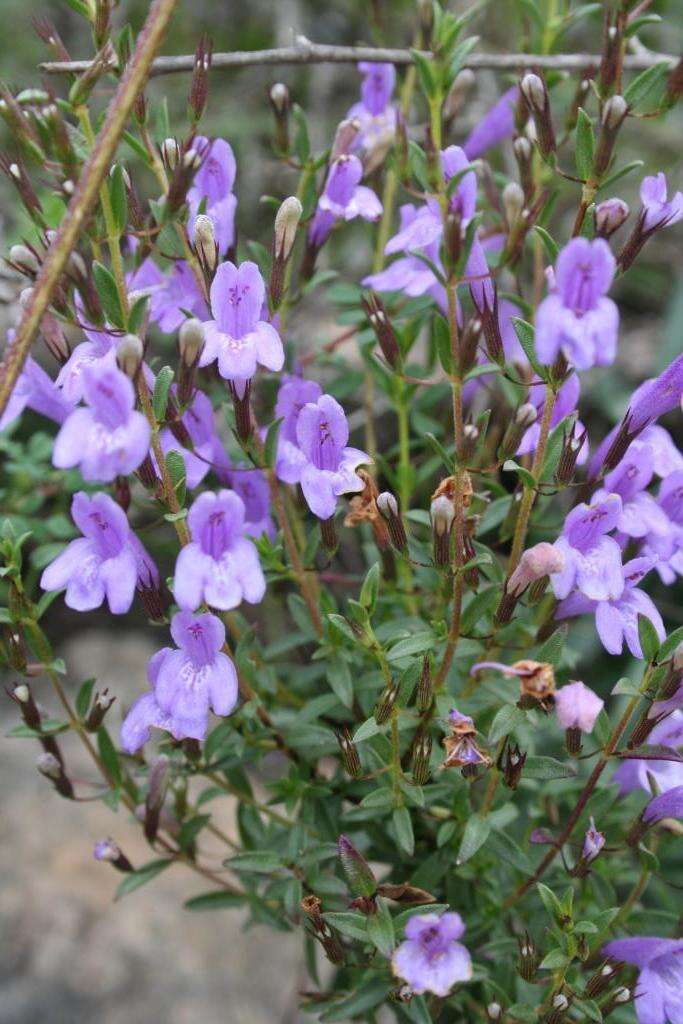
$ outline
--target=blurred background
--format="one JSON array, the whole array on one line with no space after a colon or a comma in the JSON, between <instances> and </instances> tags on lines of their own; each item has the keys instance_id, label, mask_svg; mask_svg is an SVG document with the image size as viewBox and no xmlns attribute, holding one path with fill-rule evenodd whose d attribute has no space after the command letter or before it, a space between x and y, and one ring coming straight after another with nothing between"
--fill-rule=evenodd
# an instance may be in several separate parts
<instances>
[{"instance_id":1,"label":"blurred background","mask_svg":"<svg viewBox=\"0 0 683 1024\"><path fill-rule=\"evenodd\" d=\"M54 799L35 771L33 745L1 738L0 767L3 783L0 823L0 1024L141 1024L153 1021L246 1024L295 1024L297 991L304 984L299 936L260 927L243 935L237 911L195 915L183 910L182 901L202 890L182 869L170 871L132 898L113 905L114 873L91 859L92 843L113 831L134 863L148 857L134 830L99 802L76 804ZM229 138L238 159L239 234L268 244L271 213L258 201L262 195L286 196L292 189L291 174L272 158L267 89L276 80L284 81L307 113L314 147L322 149L358 93L359 78L351 65L214 71L204 132ZM410 44L416 15L413 0L311 0L181 1L163 51L168 54L192 52L202 31L211 35L216 50L251 49L290 44L301 33L318 42ZM646 247L637 264L613 289L623 315L618 364L609 374L585 375L581 411L590 435L599 439L623 411L626 396L638 383L662 369L683 347L683 298L682 233L680 228L663 232ZM127 705L140 690L146 661L158 643L131 615L115 623L108 616L77 617L58 602L54 606L50 634L63 637L57 652L67 663L70 688L92 675L118 695L118 708ZM3 28L0 44L1 75L13 90L39 86L44 47L31 28L31 17L46 15L54 22L73 57L90 56L90 43L76 14L58 0L0 0ZM643 159L644 169L620 182L615 191L635 209L640 176L665 170L672 190L683 187L681 148L683 121L680 110L663 119L627 123L620 146L621 160ZM481 37L480 49L498 52L522 45L517 3L495 0L474 17L469 30ZM683 48L683 0L656 0L649 9L664 21L644 28L640 41L650 49L676 54ZM334 311L316 292L291 326L303 353L339 334ZM331 260L347 281L356 282L370 262L368 229L356 226L333 241ZM450 141L459 141L512 79L482 71ZM620 666L601 651L591 621L573 626L582 643L581 663L591 664L593 679L613 680L630 671L627 657ZM188 75L156 78L147 90L152 106L165 96L176 134L184 132ZM564 34L561 50L597 52L600 42L600 4L591 4L594 13ZM23 225L4 179L0 183L0 250L21 239ZM655 582L652 592L671 629L683 622L680 587L659 591ZM4 329L14 321L19 282L2 274L0 278L0 326ZM115 23L140 26L149 5L143 0L122 0L114 14ZM3 733L16 722L12 703L0 702ZM503 146L494 158L500 170L512 172L510 149ZM569 234L561 203L554 222L558 238ZM104 106L110 91L103 85L96 100ZM472 5L463 0L448 6L461 12ZM224 827L231 828L231 809L226 800ZM0 127L0 150L9 144Z\"/></svg>"}]
</instances>

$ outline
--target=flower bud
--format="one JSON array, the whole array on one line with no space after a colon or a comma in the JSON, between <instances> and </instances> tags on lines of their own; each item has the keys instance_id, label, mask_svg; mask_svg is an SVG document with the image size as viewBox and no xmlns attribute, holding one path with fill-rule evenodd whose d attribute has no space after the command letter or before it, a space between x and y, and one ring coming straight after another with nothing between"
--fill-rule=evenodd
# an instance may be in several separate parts
<instances>
[{"instance_id":1,"label":"flower bud","mask_svg":"<svg viewBox=\"0 0 683 1024\"><path fill-rule=\"evenodd\" d=\"M169 758L162 754L155 759L150 768L148 780L148 790L144 807L144 829L147 840L152 843L156 837L159 825L159 821L168 781Z\"/></svg>"},{"instance_id":2,"label":"flower bud","mask_svg":"<svg viewBox=\"0 0 683 1024\"><path fill-rule=\"evenodd\" d=\"M486 1008L487 1019L492 1022L500 1021L503 1012L500 1003L494 1001L488 1004Z\"/></svg>"},{"instance_id":3,"label":"flower bud","mask_svg":"<svg viewBox=\"0 0 683 1024\"><path fill-rule=\"evenodd\" d=\"M106 688L100 693L96 693L93 703L87 716L85 722L85 728L90 732L97 732L101 725L107 712L116 700L116 696L110 696Z\"/></svg>"},{"instance_id":4,"label":"flower bud","mask_svg":"<svg viewBox=\"0 0 683 1024\"><path fill-rule=\"evenodd\" d=\"M455 511L452 501L443 494L433 500L430 507L430 516L432 529L434 560L437 566L447 566L450 562L450 538L455 516Z\"/></svg>"},{"instance_id":5,"label":"flower bud","mask_svg":"<svg viewBox=\"0 0 683 1024\"><path fill-rule=\"evenodd\" d=\"M527 402L518 407L508 425L498 449L498 457L502 460L509 458L517 452L525 432L536 422L538 414L535 406Z\"/></svg>"},{"instance_id":6,"label":"flower bud","mask_svg":"<svg viewBox=\"0 0 683 1024\"><path fill-rule=\"evenodd\" d=\"M205 342L205 331L204 324L196 318L189 318L182 323L179 329L178 342L179 353L182 365L188 369L194 369L198 362L203 351Z\"/></svg>"},{"instance_id":7,"label":"flower bud","mask_svg":"<svg viewBox=\"0 0 683 1024\"><path fill-rule=\"evenodd\" d=\"M546 100L546 91L544 83L540 77L533 73L526 73L520 83L520 89L529 106L533 110L543 111Z\"/></svg>"},{"instance_id":8,"label":"flower bud","mask_svg":"<svg viewBox=\"0 0 683 1024\"><path fill-rule=\"evenodd\" d=\"M525 205L525 196L524 191L520 185L511 181L505 187L503 191L502 198L508 229L511 230L516 223Z\"/></svg>"},{"instance_id":9,"label":"flower bud","mask_svg":"<svg viewBox=\"0 0 683 1024\"><path fill-rule=\"evenodd\" d=\"M118 342L116 348L116 359L119 369L127 375L131 380L135 379L139 371L142 362L144 350L143 344L140 338L133 334L125 334Z\"/></svg>"},{"instance_id":10,"label":"flower bud","mask_svg":"<svg viewBox=\"0 0 683 1024\"><path fill-rule=\"evenodd\" d=\"M275 149L283 154L288 153L290 144L289 139L289 113L291 106L290 92L287 86L282 83L275 83L269 90L269 101L274 114L275 122Z\"/></svg>"},{"instance_id":11,"label":"flower bud","mask_svg":"<svg viewBox=\"0 0 683 1024\"><path fill-rule=\"evenodd\" d=\"M513 149L519 170L520 182L526 202L531 201L534 191L534 186L532 166L533 148L531 141L525 135L520 135L514 140Z\"/></svg>"},{"instance_id":12,"label":"flower bud","mask_svg":"<svg viewBox=\"0 0 683 1024\"><path fill-rule=\"evenodd\" d=\"M629 215L629 207L622 199L616 197L605 200L596 205L594 213L595 232L597 236L607 239L621 227Z\"/></svg>"},{"instance_id":13,"label":"flower bud","mask_svg":"<svg viewBox=\"0 0 683 1024\"><path fill-rule=\"evenodd\" d=\"M211 67L212 57L212 44L210 39L204 35L200 39L196 48L194 64L188 100L190 109L195 121L200 121L205 108L208 96L208 73Z\"/></svg>"},{"instance_id":14,"label":"flower bud","mask_svg":"<svg viewBox=\"0 0 683 1024\"><path fill-rule=\"evenodd\" d=\"M461 462L466 463L470 461L475 453L479 437L479 431L474 424L466 424L463 429L463 434L462 443L460 446L458 454Z\"/></svg>"},{"instance_id":15,"label":"flower bud","mask_svg":"<svg viewBox=\"0 0 683 1024\"><path fill-rule=\"evenodd\" d=\"M505 785L512 790L516 789L522 776L527 754L522 752L517 744L513 747L509 742L506 745L504 753L500 761L500 766L503 776L503 781Z\"/></svg>"},{"instance_id":16,"label":"flower bud","mask_svg":"<svg viewBox=\"0 0 683 1024\"><path fill-rule=\"evenodd\" d=\"M587 437L587 429L582 429L574 422L568 434L565 432L564 442L555 476L556 483L565 485L570 483L574 475L578 459Z\"/></svg>"},{"instance_id":17,"label":"flower bud","mask_svg":"<svg viewBox=\"0 0 683 1024\"><path fill-rule=\"evenodd\" d=\"M176 139L169 137L162 142L160 149L162 160L166 168L172 171L177 167L180 159L180 148Z\"/></svg>"},{"instance_id":18,"label":"flower bud","mask_svg":"<svg viewBox=\"0 0 683 1024\"><path fill-rule=\"evenodd\" d=\"M553 996L551 1004L551 1011L544 1019L545 1024L560 1024L565 1020L565 1016L570 1004L568 997L563 992L558 992Z\"/></svg>"},{"instance_id":19,"label":"flower bud","mask_svg":"<svg viewBox=\"0 0 683 1024\"><path fill-rule=\"evenodd\" d=\"M393 712L395 703L398 696L399 688L398 683L391 681L384 689L376 705L374 712L374 717L377 724L381 725L387 722Z\"/></svg>"},{"instance_id":20,"label":"flower bud","mask_svg":"<svg viewBox=\"0 0 683 1024\"><path fill-rule=\"evenodd\" d=\"M122 852L117 843L110 838L96 842L93 852L93 855L96 860L110 863L118 870L124 873L133 872L133 867L128 859Z\"/></svg>"},{"instance_id":21,"label":"flower bud","mask_svg":"<svg viewBox=\"0 0 683 1024\"><path fill-rule=\"evenodd\" d=\"M413 747L413 755L412 772L415 785L422 786L428 782L430 775L430 760L432 749L432 737L427 731L421 735Z\"/></svg>"},{"instance_id":22,"label":"flower bud","mask_svg":"<svg viewBox=\"0 0 683 1024\"><path fill-rule=\"evenodd\" d=\"M361 773L361 765L357 748L353 741L349 727L345 726L335 732L340 749L342 761L345 770L350 777L357 778Z\"/></svg>"},{"instance_id":23,"label":"flower bud","mask_svg":"<svg viewBox=\"0 0 683 1024\"><path fill-rule=\"evenodd\" d=\"M340 835L337 844L340 861L348 883L349 890L354 897L372 897L376 893L377 883L374 875L368 863L348 838L344 835Z\"/></svg>"},{"instance_id":24,"label":"flower bud","mask_svg":"<svg viewBox=\"0 0 683 1024\"><path fill-rule=\"evenodd\" d=\"M614 130L620 126L627 114L628 110L628 104L624 97L618 94L609 98L604 105L601 120L602 125L607 129Z\"/></svg>"},{"instance_id":25,"label":"flower bud","mask_svg":"<svg viewBox=\"0 0 683 1024\"><path fill-rule=\"evenodd\" d=\"M286 263L290 256L295 240L298 227L303 211L302 204L298 198L291 196L283 201L276 215L274 229L274 250L276 257Z\"/></svg>"},{"instance_id":26,"label":"flower bud","mask_svg":"<svg viewBox=\"0 0 683 1024\"><path fill-rule=\"evenodd\" d=\"M605 962L587 981L585 989L585 993L588 998L594 999L605 991L621 968L621 964L613 964L609 962Z\"/></svg>"},{"instance_id":27,"label":"flower bud","mask_svg":"<svg viewBox=\"0 0 683 1024\"><path fill-rule=\"evenodd\" d=\"M34 252L25 245L21 244L11 246L9 256L10 263L23 273L32 277L39 271L39 262Z\"/></svg>"},{"instance_id":28,"label":"flower bud","mask_svg":"<svg viewBox=\"0 0 683 1024\"><path fill-rule=\"evenodd\" d=\"M360 121L356 118L348 118L341 121L337 128L331 149L330 156L330 163L342 156L348 155L351 151L353 145L360 131Z\"/></svg>"},{"instance_id":29,"label":"flower bud","mask_svg":"<svg viewBox=\"0 0 683 1024\"><path fill-rule=\"evenodd\" d=\"M601 127L598 139L594 161L593 172L593 177L599 182L611 163L612 155L618 132L628 112L628 104L622 95L614 95L607 100L602 110Z\"/></svg>"},{"instance_id":30,"label":"flower bud","mask_svg":"<svg viewBox=\"0 0 683 1024\"><path fill-rule=\"evenodd\" d=\"M537 950L533 941L529 934L525 932L524 936L520 936L518 940L519 948L518 971L521 977L528 982L532 982L535 978L540 960Z\"/></svg>"},{"instance_id":31,"label":"flower bud","mask_svg":"<svg viewBox=\"0 0 683 1024\"><path fill-rule=\"evenodd\" d=\"M634 994L631 989L624 986L619 986L611 993L609 998L601 1008L603 1017L607 1017L611 1012L619 1006L623 1006L631 1000Z\"/></svg>"},{"instance_id":32,"label":"flower bud","mask_svg":"<svg viewBox=\"0 0 683 1024\"><path fill-rule=\"evenodd\" d=\"M398 551L403 552L407 550L408 544L406 532L400 515L398 503L396 497L390 492L385 491L379 494L376 500L376 504L379 512L387 523L392 543Z\"/></svg>"},{"instance_id":33,"label":"flower bud","mask_svg":"<svg viewBox=\"0 0 683 1024\"><path fill-rule=\"evenodd\" d=\"M549 542L541 542L524 551L517 566L509 578L506 585L506 592L519 596L532 583L544 577L561 571L564 567L564 557L561 551Z\"/></svg>"},{"instance_id":34,"label":"flower bud","mask_svg":"<svg viewBox=\"0 0 683 1024\"><path fill-rule=\"evenodd\" d=\"M533 73L526 73L520 83L520 90L532 113L537 135L537 140L539 148L544 158L555 152L556 144L548 93L544 81L537 75Z\"/></svg>"},{"instance_id":35,"label":"flower bud","mask_svg":"<svg viewBox=\"0 0 683 1024\"><path fill-rule=\"evenodd\" d=\"M423 659L421 674L418 684L416 701L419 712L425 712L431 707L433 699L433 686L431 674L431 666L429 656L425 655Z\"/></svg>"},{"instance_id":36,"label":"flower bud","mask_svg":"<svg viewBox=\"0 0 683 1024\"><path fill-rule=\"evenodd\" d=\"M214 225L212 220L207 214L199 214L196 219L194 229L194 245L203 270L212 276L218 263L219 249L216 241Z\"/></svg>"},{"instance_id":37,"label":"flower bud","mask_svg":"<svg viewBox=\"0 0 683 1024\"><path fill-rule=\"evenodd\" d=\"M59 794L68 799L72 799L74 795L72 783L65 774L63 766L59 758L53 752L45 751L37 759L36 766L39 772L53 783L56 790Z\"/></svg>"},{"instance_id":38,"label":"flower bud","mask_svg":"<svg viewBox=\"0 0 683 1024\"><path fill-rule=\"evenodd\" d=\"M400 349L393 326L381 298L374 292L370 292L367 297L363 297L361 301L375 334L379 346L389 366L395 368L400 364L401 358Z\"/></svg>"}]
</instances>

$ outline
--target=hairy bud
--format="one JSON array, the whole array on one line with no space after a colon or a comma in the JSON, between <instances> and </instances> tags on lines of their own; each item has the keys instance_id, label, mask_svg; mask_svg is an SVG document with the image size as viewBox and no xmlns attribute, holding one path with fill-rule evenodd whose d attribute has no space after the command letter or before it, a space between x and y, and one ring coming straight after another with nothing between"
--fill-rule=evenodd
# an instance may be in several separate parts
<instances>
[{"instance_id":1,"label":"hairy bud","mask_svg":"<svg viewBox=\"0 0 683 1024\"><path fill-rule=\"evenodd\" d=\"M442 568L450 563L450 545L451 533L455 517L455 510L452 501L444 495L440 495L431 502L430 515L432 530L434 563Z\"/></svg>"},{"instance_id":2,"label":"hairy bud","mask_svg":"<svg viewBox=\"0 0 683 1024\"><path fill-rule=\"evenodd\" d=\"M610 238L623 224L629 215L629 206L619 198L615 197L605 200L595 206L594 219L596 235L606 239Z\"/></svg>"},{"instance_id":3,"label":"hairy bud","mask_svg":"<svg viewBox=\"0 0 683 1024\"><path fill-rule=\"evenodd\" d=\"M116 348L116 359L119 369L127 375L132 381L136 378L141 366L143 357L144 349L143 343L139 337L133 334L125 334L118 342Z\"/></svg>"},{"instance_id":4,"label":"hairy bud","mask_svg":"<svg viewBox=\"0 0 683 1024\"><path fill-rule=\"evenodd\" d=\"M385 491L379 494L376 500L376 504L379 512L387 523L392 543L398 551L403 552L407 550L408 543L405 528L399 510L398 502L395 496L390 492Z\"/></svg>"}]
</instances>

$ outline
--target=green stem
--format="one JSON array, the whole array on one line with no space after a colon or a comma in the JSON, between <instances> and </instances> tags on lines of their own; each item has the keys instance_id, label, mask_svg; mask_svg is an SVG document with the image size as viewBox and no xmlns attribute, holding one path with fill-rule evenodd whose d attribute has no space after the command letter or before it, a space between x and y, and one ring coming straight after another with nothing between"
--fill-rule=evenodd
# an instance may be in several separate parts
<instances>
[{"instance_id":1,"label":"green stem","mask_svg":"<svg viewBox=\"0 0 683 1024\"><path fill-rule=\"evenodd\" d=\"M555 405L556 395L551 385L547 383L544 409L540 429L539 438L531 470L535 483L533 487L525 486L521 501L516 523L508 569L508 575L512 573L519 563L524 546L530 517L536 496L536 490L544 464L551 420Z\"/></svg>"}]
</instances>

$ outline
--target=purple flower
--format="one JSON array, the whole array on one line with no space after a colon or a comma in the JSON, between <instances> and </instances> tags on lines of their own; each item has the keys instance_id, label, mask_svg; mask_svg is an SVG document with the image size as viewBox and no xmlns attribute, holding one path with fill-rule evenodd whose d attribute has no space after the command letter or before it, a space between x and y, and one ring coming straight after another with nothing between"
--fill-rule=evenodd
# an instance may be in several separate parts
<instances>
[{"instance_id":1,"label":"purple flower","mask_svg":"<svg viewBox=\"0 0 683 1024\"><path fill-rule=\"evenodd\" d=\"M666 175L660 171L656 176L648 176L643 179L640 190L642 209L641 213L643 230L649 232L671 225L683 219L683 194L679 191L675 193L671 200L668 200Z\"/></svg>"},{"instance_id":2,"label":"purple flower","mask_svg":"<svg viewBox=\"0 0 683 1024\"><path fill-rule=\"evenodd\" d=\"M208 319L209 315L205 300L192 270L185 261L175 261L170 274L163 274L151 258L147 258L133 275L129 276L127 282L129 290L150 296L150 319L157 324L162 332L168 334L175 333L187 317L187 312L203 320Z\"/></svg>"},{"instance_id":3,"label":"purple flower","mask_svg":"<svg viewBox=\"0 0 683 1024\"><path fill-rule=\"evenodd\" d=\"M639 970L635 1004L639 1024L676 1024L683 1020L683 940L637 936L610 942L603 949L603 953L615 960L635 965Z\"/></svg>"},{"instance_id":4,"label":"purple flower","mask_svg":"<svg viewBox=\"0 0 683 1024\"><path fill-rule=\"evenodd\" d=\"M119 475L127 475L138 467L148 452L151 434L149 425L143 414L135 410L135 391L129 378L114 366L103 370L88 366L83 369L83 391L88 407L75 409L64 422L55 440L53 452L53 464L58 468L71 468L78 465L85 480L107 482Z\"/></svg>"},{"instance_id":5,"label":"purple flower","mask_svg":"<svg viewBox=\"0 0 683 1024\"><path fill-rule=\"evenodd\" d=\"M282 419L278 436L278 449L276 465L276 474L282 482L292 484L299 482L302 470L306 464L306 459L298 446L296 426L300 412L307 403L316 402L323 393L319 383L294 376L286 376L283 380L279 390L275 410L275 419Z\"/></svg>"},{"instance_id":6,"label":"purple flower","mask_svg":"<svg viewBox=\"0 0 683 1024\"><path fill-rule=\"evenodd\" d=\"M604 701L600 698L582 682L576 681L557 690L555 697L555 705L558 721L563 729L578 729L587 734L592 732L597 719L604 706Z\"/></svg>"},{"instance_id":7,"label":"purple flower","mask_svg":"<svg viewBox=\"0 0 683 1024\"><path fill-rule=\"evenodd\" d=\"M319 199L317 209L309 228L309 241L317 250L326 241L336 221L341 220L349 221L358 217L371 221L377 220L382 212L382 204L370 187L359 185L363 175L363 168L359 159L353 155L343 154L331 163L327 176L323 192Z\"/></svg>"},{"instance_id":8,"label":"purple flower","mask_svg":"<svg viewBox=\"0 0 683 1024\"><path fill-rule=\"evenodd\" d=\"M345 493L361 491L365 484L355 472L357 467L370 461L367 453L348 446L349 430L345 414L340 404L329 395L324 394L315 402L308 402L302 409L296 421L296 437L298 446L304 457L299 479L304 496L311 511L320 519L329 519L335 512L337 497Z\"/></svg>"},{"instance_id":9,"label":"purple flower","mask_svg":"<svg viewBox=\"0 0 683 1024\"><path fill-rule=\"evenodd\" d=\"M556 542L556 546L564 556L564 568L550 577L556 597L565 599L575 587L588 598L598 601L606 601L620 596L624 588L620 549L616 541L606 535L615 527L622 510L621 498L617 495L609 495L602 500L590 505L582 503L569 513L561 536Z\"/></svg>"},{"instance_id":10,"label":"purple flower","mask_svg":"<svg viewBox=\"0 0 683 1024\"><path fill-rule=\"evenodd\" d=\"M154 564L137 538L130 529L125 513L108 495L99 492L91 497L83 492L74 494L71 507L72 518L84 536L70 542L66 548L43 572L40 583L43 590L52 591L66 587L65 604L74 610L87 611L99 607L106 598L111 612L119 615L128 611L132 603L137 581L143 572L158 580Z\"/></svg>"},{"instance_id":11,"label":"purple flower","mask_svg":"<svg viewBox=\"0 0 683 1024\"><path fill-rule=\"evenodd\" d=\"M613 779L619 786L620 794L624 795L638 789L642 789L649 794L651 793L650 776L654 781L658 790L663 793L683 785L683 763L672 760L660 760L636 758L629 758L623 760L614 773ZM676 710L654 728L649 736L648 743L653 746L667 746L673 749L683 746L683 711Z\"/></svg>"},{"instance_id":12,"label":"purple flower","mask_svg":"<svg viewBox=\"0 0 683 1024\"><path fill-rule=\"evenodd\" d=\"M464 935L465 925L458 913L446 912L440 916L433 913L417 915L410 918L405 928L406 939L397 948L392 957L392 968L396 976L406 982L415 994L431 992L438 996L446 996L456 982L468 981L472 976L472 965L469 952L458 940Z\"/></svg>"},{"instance_id":13,"label":"purple flower","mask_svg":"<svg viewBox=\"0 0 683 1024\"><path fill-rule=\"evenodd\" d=\"M195 614L182 610L174 616L171 625L171 634L178 649L164 648L153 655L148 664L148 679L153 689L139 698L132 706L121 727L120 739L123 750L132 754L149 740L152 727L166 729L177 739L190 738L201 740L206 736L209 707L216 715L227 716L232 712L238 700L238 680L232 660L221 650L225 641L225 628L219 619L211 614Z\"/></svg>"},{"instance_id":14,"label":"purple flower","mask_svg":"<svg viewBox=\"0 0 683 1024\"><path fill-rule=\"evenodd\" d=\"M447 305L445 289L429 266L417 256L407 255L396 260L383 270L364 278L361 284L379 291L400 291L411 297L416 297L425 294L430 294L441 308L445 310ZM400 207L400 233L407 231L418 215L418 209L413 204L405 204ZM439 252L439 237L425 246L423 250L425 256L441 270L441 262Z\"/></svg>"},{"instance_id":15,"label":"purple flower","mask_svg":"<svg viewBox=\"0 0 683 1024\"><path fill-rule=\"evenodd\" d=\"M182 445L176 438L170 428L165 428L160 432L159 439L164 455L173 450L179 451L185 465L187 485L191 490L198 486L210 470L220 464L224 457L223 446L215 428L213 408L209 399L202 391L196 390L191 404L182 415L181 421L192 442L192 450ZM156 467L156 458L152 457Z\"/></svg>"},{"instance_id":16,"label":"purple flower","mask_svg":"<svg viewBox=\"0 0 683 1024\"><path fill-rule=\"evenodd\" d=\"M555 268L556 289L544 299L537 311L535 344L538 357L545 364L552 364L560 350L579 371L612 363L615 358L619 317L616 305L606 295L614 277L616 262L607 243L599 238L592 241L579 237L571 240L559 254Z\"/></svg>"},{"instance_id":17,"label":"purple flower","mask_svg":"<svg viewBox=\"0 0 683 1024\"><path fill-rule=\"evenodd\" d=\"M217 359L220 375L227 380L245 381L254 376L258 363L273 371L281 370L284 362L284 352L281 340L275 328L261 317L265 294L265 285L257 265L249 260L237 266L229 261L219 265L211 287L211 305L214 318L205 324L205 345L200 361L200 366L205 366Z\"/></svg>"},{"instance_id":18,"label":"purple flower","mask_svg":"<svg viewBox=\"0 0 683 1024\"><path fill-rule=\"evenodd\" d=\"M555 618L562 619L594 611L597 631L606 650L613 655L621 654L624 642L633 656L639 659L643 657L638 628L638 617L643 616L649 619L662 642L666 635L661 616L651 598L636 586L654 565L654 560L646 557L638 557L623 565L623 588L618 597L604 600L591 600L581 593L572 594L558 604Z\"/></svg>"},{"instance_id":19,"label":"purple flower","mask_svg":"<svg viewBox=\"0 0 683 1024\"><path fill-rule=\"evenodd\" d=\"M590 826L585 835L582 850L582 857L585 862L589 863L595 860L605 845L605 836L596 829L594 820L591 816L590 821Z\"/></svg>"},{"instance_id":20,"label":"purple flower","mask_svg":"<svg viewBox=\"0 0 683 1024\"><path fill-rule=\"evenodd\" d=\"M243 500L245 511L244 533L257 539L265 533L272 541L276 534L271 514L270 491L266 475L261 470L244 466L232 467L224 466L219 473L219 479L226 484Z\"/></svg>"},{"instance_id":21,"label":"purple flower","mask_svg":"<svg viewBox=\"0 0 683 1024\"><path fill-rule=\"evenodd\" d=\"M652 423L679 405L683 397L683 354L681 354L656 378L647 382L640 387L634 395L629 406L630 428L634 430Z\"/></svg>"},{"instance_id":22,"label":"purple flower","mask_svg":"<svg viewBox=\"0 0 683 1024\"><path fill-rule=\"evenodd\" d=\"M509 578L506 587L506 592L517 597L533 582L553 573L560 572L564 567L564 555L554 545L547 542L541 542L524 551L517 566Z\"/></svg>"},{"instance_id":23,"label":"purple flower","mask_svg":"<svg viewBox=\"0 0 683 1024\"><path fill-rule=\"evenodd\" d=\"M535 376L531 382L527 400L537 409L537 421L528 428L523 437L517 452L518 456L535 452L540 434L540 423L543 417L546 398L546 389L541 379ZM578 374L571 373L558 391L550 422L551 430L577 409L580 392L580 383ZM583 464L589 455L585 446L578 456L578 464ZM576 422L577 433L582 433L583 429L581 422Z\"/></svg>"},{"instance_id":24,"label":"purple flower","mask_svg":"<svg viewBox=\"0 0 683 1024\"><path fill-rule=\"evenodd\" d=\"M652 825L666 818L678 819L683 817L683 784L656 796L648 803L641 816L648 825Z\"/></svg>"},{"instance_id":25,"label":"purple flower","mask_svg":"<svg viewBox=\"0 0 683 1024\"><path fill-rule=\"evenodd\" d=\"M514 129L514 113L518 95L518 86L513 86L486 112L467 138L463 145L463 151L470 160L474 160L496 144L512 134Z\"/></svg>"},{"instance_id":26,"label":"purple flower","mask_svg":"<svg viewBox=\"0 0 683 1024\"><path fill-rule=\"evenodd\" d=\"M203 159L202 165L196 174L187 195L189 209L188 230L190 237L194 238L194 227L201 204L205 204L204 212L213 222L216 240L220 255L224 256L235 243L235 215L237 200L232 192L236 175L236 163L232 148L228 142L222 139L210 140L203 136L197 136L194 141L194 147Z\"/></svg>"},{"instance_id":27,"label":"purple flower","mask_svg":"<svg viewBox=\"0 0 683 1024\"><path fill-rule=\"evenodd\" d=\"M654 457L652 449L648 444L637 441L632 443L623 459L605 478L605 487L594 494L592 500L600 500L610 493L617 493L622 499L622 511L617 521L616 527L619 532L634 538L641 538L651 533L664 534L668 532L669 522L664 510L646 490L654 475Z\"/></svg>"},{"instance_id":28,"label":"purple flower","mask_svg":"<svg viewBox=\"0 0 683 1024\"><path fill-rule=\"evenodd\" d=\"M243 500L232 491L222 490L217 494L205 492L195 500L188 513L188 524L192 541L181 550L176 563L174 581L174 594L179 607L194 610L204 601L211 607L228 610L238 606L243 599L251 603L261 602L265 592L265 581L254 543L245 537L245 510Z\"/></svg>"},{"instance_id":29,"label":"purple flower","mask_svg":"<svg viewBox=\"0 0 683 1024\"><path fill-rule=\"evenodd\" d=\"M63 423L73 410L73 404L59 389L49 376L33 358L29 356L15 384L6 407L0 419L0 431L2 431L21 415L26 407L59 423Z\"/></svg>"},{"instance_id":30,"label":"purple flower","mask_svg":"<svg viewBox=\"0 0 683 1024\"><path fill-rule=\"evenodd\" d=\"M393 64L360 62L357 67L363 76L361 87L361 101L351 107L346 116L347 120L356 119L359 123L360 129L353 146L353 150L363 148L367 153L378 147L385 148L390 142L396 130L397 111L391 100L395 84L396 73Z\"/></svg>"}]
</instances>

